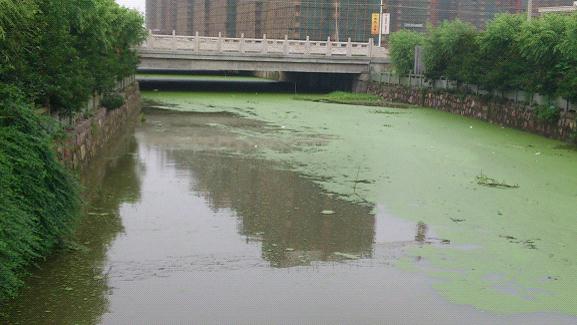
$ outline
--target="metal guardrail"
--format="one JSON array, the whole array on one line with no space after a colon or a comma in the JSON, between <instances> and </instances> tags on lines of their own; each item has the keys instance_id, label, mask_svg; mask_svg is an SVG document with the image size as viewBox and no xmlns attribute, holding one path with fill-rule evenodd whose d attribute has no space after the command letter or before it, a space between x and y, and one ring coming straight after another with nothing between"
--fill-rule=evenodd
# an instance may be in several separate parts
<instances>
[{"instance_id":1,"label":"metal guardrail","mask_svg":"<svg viewBox=\"0 0 577 325\"><path fill-rule=\"evenodd\" d=\"M245 38L244 34L239 38L228 38L219 33L219 37L200 37L198 33L194 36L164 35L150 35L145 43L140 48L144 50L159 50L188 51L192 54L207 54L207 53L227 55L298 56L306 56L343 57L384 58L388 57L388 51L384 48L375 46L372 38L367 43L353 42L349 38L347 42L335 42L329 38L325 41L311 41L308 36L306 40L289 40L287 36L283 39L267 39L265 34L262 39Z\"/></svg>"}]
</instances>

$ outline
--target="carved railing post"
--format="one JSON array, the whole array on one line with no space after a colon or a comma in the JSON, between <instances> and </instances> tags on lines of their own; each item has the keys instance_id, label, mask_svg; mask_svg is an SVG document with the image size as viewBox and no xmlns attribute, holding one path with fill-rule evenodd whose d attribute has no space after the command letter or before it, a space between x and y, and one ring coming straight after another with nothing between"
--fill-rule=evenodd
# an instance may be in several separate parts
<instances>
[{"instance_id":1,"label":"carved railing post","mask_svg":"<svg viewBox=\"0 0 577 325\"><path fill-rule=\"evenodd\" d=\"M373 51L374 43L374 39L372 38L369 39L368 52L368 57L373 57Z\"/></svg>"},{"instance_id":2,"label":"carved railing post","mask_svg":"<svg viewBox=\"0 0 577 325\"><path fill-rule=\"evenodd\" d=\"M174 30L172 31L172 35L171 44L172 50L176 50L176 31Z\"/></svg>"},{"instance_id":3,"label":"carved railing post","mask_svg":"<svg viewBox=\"0 0 577 325\"><path fill-rule=\"evenodd\" d=\"M351 38L348 38L347 46L347 50L346 55L349 57L353 56L352 55L352 45Z\"/></svg>"},{"instance_id":4,"label":"carved railing post","mask_svg":"<svg viewBox=\"0 0 577 325\"><path fill-rule=\"evenodd\" d=\"M219 54L222 53L222 49L223 43L222 34L220 31L218 34L217 49L217 51Z\"/></svg>"},{"instance_id":5,"label":"carved railing post","mask_svg":"<svg viewBox=\"0 0 577 325\"><path fill-rule=\"evenodd\" d=\"M268 46L267 35L265 34L263 34L263 38L262 42L261 53L266 54L268 53Z\"/></svg>"}]
</instances>

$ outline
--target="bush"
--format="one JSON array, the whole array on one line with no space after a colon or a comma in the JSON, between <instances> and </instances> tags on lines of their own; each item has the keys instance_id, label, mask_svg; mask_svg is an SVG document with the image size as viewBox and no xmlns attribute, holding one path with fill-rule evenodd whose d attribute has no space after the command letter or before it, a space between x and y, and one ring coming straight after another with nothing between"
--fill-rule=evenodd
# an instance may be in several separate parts
<instances>
[{"instance_id":1,"label":"bush","mask_svg":"<svg viewBox=\"0 0 577 325\"><path fill-rule=\"evenodd\" d=\"M412 31L402 30L391 34L389 42L390 46L390 54L393 65L395 68L397 73L404 75L409 73L413 70L414 66L415 47L423 44L425 38L423 34Z\"/></svg>"},{"instance_id":2,"label":"bush","mask_svg":"<svg viewBox=\"0 0 577 325\"><path fill-rule=\"evenodd\" d=\"M572 144L576 144L577 146L577 130L573 131L569 136L569 140Z\"/></svg>"},{"instance_id":3,"label":"bush","mask_svg":"<svg viewBox=\"0 0 577 325\"><path fill-rule=\"evenodd\" d=\"M555 123L559 120L560 116L560 111L556 106L552 105L539 105L534 108L534 112L537 118L543 121L545 121L551 123Z\"/></svg>"},{"instance_id":4,"label":"bush","mask_svg":"<svg viewBox=\"0 0 577 325\"><path fill-rule=\"evenodd\" d=\"M123 96L118 94L106 94L101 101L101 105L109 110L113 110L119 108L125 104L125 100Z\"/></svg>"},{"instance_id":5,"label":"bush","mask_svg":"<svg viewBox=\"0 0 577 325\"><path fill-rule=\"evenodd\" d=\"M21 285L24 270L30 263L47 254L62 242L63 238L70 233L71 224L78 215L79 198L77 183L58 161L52 148L52 140L43 121L23 99L22 95L13 87L8 87L0 85L0 301L14 296Z\"/></svg>"}]
</instances>

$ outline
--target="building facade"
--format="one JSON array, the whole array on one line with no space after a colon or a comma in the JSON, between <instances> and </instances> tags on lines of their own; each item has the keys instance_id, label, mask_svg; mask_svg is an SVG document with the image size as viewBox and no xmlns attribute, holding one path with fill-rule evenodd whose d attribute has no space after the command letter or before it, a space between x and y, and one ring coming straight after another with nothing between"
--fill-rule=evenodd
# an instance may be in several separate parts
<instances>
[{"instance_id":1,"label":"building facade","mask_svg":"<svg viewBox=\"0 0 577 325\"><path fill-rule=\"evenodd\" d=\"M304 39L308 36L312 40L325 40L329 37L334 40L346 41L349 37L354 41L365 41L378 35L371 35L371 16L379 11L380 0L146 0L146 24L151 31L157 34L170 34L174 31L179 35L193 35L197 32L204 36L216 36L220 33L227 37L240 37L243 33L245 37L260 38L265 34L268 38L281 39L286 36L291 39ZM435 26L446 20L461 19L482 29L497 13L526 13L528 0L384 0L384 10L391 14L391 32L406 29L424 32L429 24ZM573 4L573 0L534 0L534 15L538 15L538 7L569 6Z\"/></svg>"}]
</instances>

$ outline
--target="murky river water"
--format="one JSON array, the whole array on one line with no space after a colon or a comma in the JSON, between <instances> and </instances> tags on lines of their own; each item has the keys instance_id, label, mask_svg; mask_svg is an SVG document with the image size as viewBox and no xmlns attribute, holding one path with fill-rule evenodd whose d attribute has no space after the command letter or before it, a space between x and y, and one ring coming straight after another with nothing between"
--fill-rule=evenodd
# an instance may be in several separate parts
<instances>
[{"instance_id":1,"label":"murky river water","mask_svg":"<svg viewBox=\"0 0 577 325\"><path fill-rule=\"evenodd\" d=\"M577 155L552 141L436 112L413 110L390 110L301 102L285 94L144 93L165 109L146 108L146 122L119 139L81 178L89 189L86 212L78 233L78 247L54 257L32 275L21 297L4 308L10 324L256 324L377 324L576 324L577 305L571 285L576 260L565 255L564 244L574 248L577 237L565 218L577 190L564 182L575 180L575 171L568 168ZM526 228L523 223L537 222L517 201L550 207L539 188L522 178L534 170L524 158L549 159L556 170L543 169L549 180L541 185L559 194L569 188L572 192L556 201L557 208L542 216L550 221ZM520 189L505 190L480 187L473 182L481 161L485 172L519 182ZM555 247L563 262L540 266ZM495 303L510 299L512 307L495 308ZM474 220L487 204L491 215ZM539 238L530 237L533 227L541 227ZM529 285L524 279L541 271ZM473 139L463 144L463 132ZM408 170L396 173L398 163ZM548 233L558 233L552 243ZM494 144L505 140L505 149ZM538 270L523 270L531 264ZM384 154L373 159L375 150ZM509 258L508 262L486 262Z\"/></svg>"}]
</instances>

